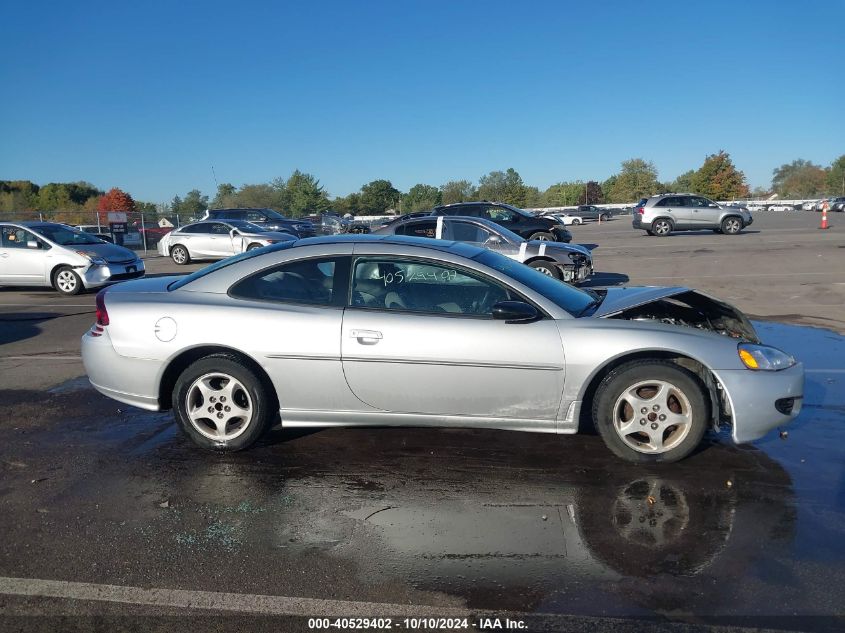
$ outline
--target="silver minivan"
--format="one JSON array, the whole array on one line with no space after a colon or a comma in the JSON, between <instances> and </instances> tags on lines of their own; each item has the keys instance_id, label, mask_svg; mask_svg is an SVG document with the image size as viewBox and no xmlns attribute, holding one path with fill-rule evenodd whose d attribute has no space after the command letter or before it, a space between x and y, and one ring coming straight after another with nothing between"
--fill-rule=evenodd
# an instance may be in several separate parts
<instances>
[{"instance_id":1,"label":"silver minivan","mask_svg":"<svg viewBox=\"0 0 845 633\"><path fill-rule=\"evenodd\" d=\"M145 274L144 262L132 250L106 242L95 236L63 224L47 222L29 222L7 223L0 223L0 285L13 286L51 286L63 295L75 295L85 289L97 288L119 281L141 277Z\"/></svg>"},{"instance_id":2,"label":"silver minivan","mask_svg":"<svg viewBox=\"0 0 845 633\"><path fill-rule=\"evenodd\" d=\"M633 228L646 231L649 235L666 236L676 231L704 230L708 229L730 235L736 234L754 222L750 211L743 208L722 206L707 198L693 194L668 193L656 195L640 201L635 210L632 224Z\"/></svg>"}]
</instances>

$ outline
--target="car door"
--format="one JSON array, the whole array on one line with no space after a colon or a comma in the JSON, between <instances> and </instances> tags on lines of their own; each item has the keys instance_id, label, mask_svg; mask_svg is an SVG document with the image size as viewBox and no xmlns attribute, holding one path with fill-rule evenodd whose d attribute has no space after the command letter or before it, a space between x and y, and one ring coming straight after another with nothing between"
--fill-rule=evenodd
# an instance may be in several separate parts
<instances>
[{"instance_id":1,"label":"car door","mask_svg":"<svg viewBox=\"0 0 845 633\"><path fill-rule=\"evenodd\" d=\"M192 230L188 233L187 243L192 256L202 258L222 256L218 253L219 247L216 242L219 235L213 233L213 226L225 226L218 222L205 222L188 227Z\"/></svg>"},{"instance_id":2,"label":"car door","mask_svg":"<svg viewBox=\"0 0 845 633\"><path fill-rule=\"evenodd\" d=\"M47 252L51 248L49 244L39 238L29 230L12 225L2 225L0 229L0 282L8 284L35 285L46 284L47 266ZM31 249L32 244L37 246Z\"/></svg>"},{"instance_id":3,"label":"car door","mask_svg":"<svg viewBox=\"0 0 845 633\"><path fill-rule=\"evenodd\" d=\"M687 196L671 196L662 199L657 202L658 211L655 216L671 218L674 228L681 229L688 228L692 222L691 214L693 210L687 204Z\"/></svg>"},{"instance_id":4,"label":"car door","mask_svg":"<svg viewBox=\"0 0 845 633\"><path fill-rule=\"evenodd\" d=\"M210 240L211 256L216 257L229 257L237 252L241 252L240 246L242 239L238 236L233 237L232 233L233 227L227 224L219 222L211 223L209 238Z\"/></svg>"},{"instance_id":5,"label":"car door","mask_svg":"<svg viewBox=\"0 0 845 633\"><path fill-rule=\"evenodd\" d=\"M480 223L467 220L447 218L443 223L441 239L465 242L500 253L512 259L520 261L520 245L515 245L498 233L494 232L491 228Z\"/></svg>"},{"instance_id":6,"label":"car door","mask_svg":"<svg viewBox=\"0 0 845 633\"><path fill-rule=\"evenodd\" d=\"M390 413L438 416L479 416L483 418L530 420L537 424L555 421L561 400L564 376L564 357L559 331L552 319L543 319L530 323L507 323L490 317L493 304L517 297L513 291L482 275L445 262L390 256L361 256L353 260L351 302L344 315L341 339L342 364L349 388L365 404Z\"/></svg>"},{"instance_id":7,"label":"car door","mask_svg":"<svg viewBox=\"0 0 845 633\"><path fill-rule=\"evenodd\" d=\"M719 226L721 210L719 206L714 202L706 198L698 196L692 196L687 198L690 209L690 224L692 228L715 228Z\"/></svg>"}]
</instances>

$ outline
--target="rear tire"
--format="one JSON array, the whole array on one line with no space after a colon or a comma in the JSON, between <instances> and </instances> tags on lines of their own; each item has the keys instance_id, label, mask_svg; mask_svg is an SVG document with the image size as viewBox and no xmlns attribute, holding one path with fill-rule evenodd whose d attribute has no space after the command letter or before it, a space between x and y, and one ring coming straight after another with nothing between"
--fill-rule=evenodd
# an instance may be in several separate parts
<instances>
[{"instance_id":1,"label":"rear tire","mask_svg":"<svg viewBox=\"0 0 845 633\"><path fill-rule=\"evenodd\" d=\"M528 263L529 266L542 273L555 279L561 280L562 276L558 268L548 261L544 260L536 260Z\"/></svg>"},{"instance_id":2,"label":"rear tire","mask_svg":"<svg viewBox=\"0 0 845 633\"><path fill-rule=\"evenodd\" d=\"M529 237L529 240L548 241L555 241L555 238L553 234L548 232L536 232Z\"/></svg>"},{"instance_id":3,"label":"rear tire","mask_svg":"<svg viewBox=\"0 0 845 633\"><path fill-rule=\"evenodd\" d=\"M197 445L206 449L230 452L246 449L259 439L272 425L276 412L272 410L274 401L267 385L254 371L234 356L219 354L203 358L193 363L184 370L175 383L172 393L172 405L176 422L185 434Z\"/></svg>"},{"instance_id":4,"label":"rear tire","mask_svg":"<svg viewBox=\"0 0 845 633\"><path fill-rule=\"evenodd\" d=\"M171 250L171 259L178 265L185 265L190 263L191 259L190 255L188 251L184 246L180 245L175 245Z\"/></svg>"},{"instance_id":5,"label":"rear tire","mask_svg":"<svg viewBox=\"0 0 845 633\"><path fill-rule=\"evenodd\" d=\"M626 363L608 373L599 385L593 400L592 414L595 427L610 450L624 460L635 463L658 463L675 462L686 456L698 446L707 428L710 417L709 401L699 380L692 372L671 362L658 360L645 360Z\"/></svg>"},{"instance_id":6,"label":"rear tire","mask_svg":"<svg viewBox=\"0 0 845 633\"><path fill-rule=\"evenodd\" d=\"M652 224L652 228L653 234L659 237L663 237L667 236L671 234L673 230L673 226L671 221L667 219L658 219Z\"/></svg>"},{"instance_id":7,"label":"rear tire","mask_svg":"<svg viewBox=\"0 0 845 633\"><path fill-rule=\"evenodd\" d=\"M56 291L65 296L73 296L79 294L83 289L83 284L78 274L69 266L62 266L54 273L53 280L53 286Z\"/></svg>"}]
</instances>

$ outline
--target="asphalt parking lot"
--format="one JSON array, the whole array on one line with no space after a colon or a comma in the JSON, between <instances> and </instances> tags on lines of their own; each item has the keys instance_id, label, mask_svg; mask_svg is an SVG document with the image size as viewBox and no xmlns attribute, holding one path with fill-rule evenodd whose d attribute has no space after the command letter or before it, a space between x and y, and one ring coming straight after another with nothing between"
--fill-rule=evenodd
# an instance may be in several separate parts
<instances>
[{"instance_id":1,"label":"asphalt parking lot","mask_svg":"<svg viewBox=\"0 0 845 633\"><path fill-rule=\"evenodd\" d=\"M169 415L130 409L97 394L87 385L79 358L79 339L94 321L94 294L65 298L50 290L0 288L0 522L0 614L15 627L32 615L108 617L117 629L130 618L181 613L277 617L287 627L307 629L303 615L379 617L449 616L477 618L506 613L535 630L636 630L644 621L660 627L682 622L688 631L712 625L840 632L845 623L845 216L831 215L832 230L820 231L818 213L760 213L744 234L682 233L659 239L631 229L628 217L572 227L574 242L592 244L598 273L590 285L689 285L731 302L753 317L764 341L794 353L808 369L804 409L784 438L775 433L751 446L734 447L725 434L712 435L702 449L679 464L643 468L622 463L594 436L557 437L482 430L338 429L307 433L274 431L253 450L228 456L201 452L177 433ZM150 276L193 270L153 256L146 262Z\"/></svg>"}]
</instances>

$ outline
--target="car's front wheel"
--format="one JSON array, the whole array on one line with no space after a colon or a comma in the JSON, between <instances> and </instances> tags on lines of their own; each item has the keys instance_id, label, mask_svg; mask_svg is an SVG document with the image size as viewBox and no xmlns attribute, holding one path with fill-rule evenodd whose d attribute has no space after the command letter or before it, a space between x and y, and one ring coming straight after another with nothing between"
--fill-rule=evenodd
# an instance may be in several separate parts
<instances>
[{"instance_id":1,"label":"car's front wheel","mask_svg":"<svg viewBox=\"0 0 845 633\"><path fill-rule=\"evenodd\" d=\"M63 266L56 271L53 278L53 286L61 295L71 296L79 294L83 289L83 284L78 274L69 266Z\"/></svg>"},{"instance_id":2,"label":"car's front wheel","mask_svg":"<svg viewBox=\"0 0 845 633\"><path fill-rule=\"evenodd\" d=\"M257 243L253 243L248 246L247 251L253 251L259 248L262 248L262 245Z\"/></svg>"},{"instance_id":3,"label":"car's front wheel","mask_svg":"<svg viewBox=\"0 0 845 633\"><path fill-rule=\"evenodd\" d=\"M698 446L706 430L710 416L709 401L698 378L688 370L673 363L659 360L629 362L608 373L598 387L593 402L592 414L595 426L608 448L616 455L628 461L638 463L675 462L686 456Z\"/></svg>"},{"instance_id":4,"label":"car's front wheel","mask_svg":"<svg viewBox=\"0 0 845 633\"><path fill-rule=\"evenodd\" d=\"M212 355L197 361L186 368L176 381L172 394L172 405L177 423L193 442L203 448L228 451L237 451L248 447L261 437L270 426L275 414L271 405L272 400L268 388L255 372L235 357L226 355Z\"/></svg>"},{"instance_id":5,"label":"car's front wheel","mask_svg":"<svg viewBox=\"0 0 845 633\"><path fill-rule=\"evenodd\" d=\"M175 245L171 250L171 257L174 262L178 265L185 265L190 263L191 259L190 255L186 247L179 245Z\"/></svg>"},{"instance_id":6,"label":"car's front wheel","mask_svg":"<svg viewBox=\"0 0 845 633\"><path fill-rule=\"evenodd\" d=\"M561 279L561 274L557 267L549 261L543 260L536 260L529 263L529 266L542 273L555 279Z\"/></svg>"},{"instance_id":7,"label":"car's front wheel","mask_svg":"<svg viewBox=\"0 0 845 633\"><path fill-rule=\"evenodd\" d=\"M720 227L723 234L732 235L738 234L742 229L742 222L739 218L735 217L728 217L723 220Z\"/></svg>"},{"instance_id":8,"label":"car's front wheel","mask_svg":"<svg viewBox=\"0 0 845 633\"><path fill-rule=\"evenodd\" d=\"M529 240L548 241L555 241L554 235L548 232L537 232L529 236Z\"/></svg>"},{"instance_id":9,"label":"car's front wheel","mask_svg":"<svg viewBox=\"0 0 845 633\"><path fill-rule=\"evenodd\" d=\"M673 227L672 222L667 219L659 219L654 222L652 226L652 230L653 234L659 237L667 236L672 233Z\"/></svg>"}]
</instances>

